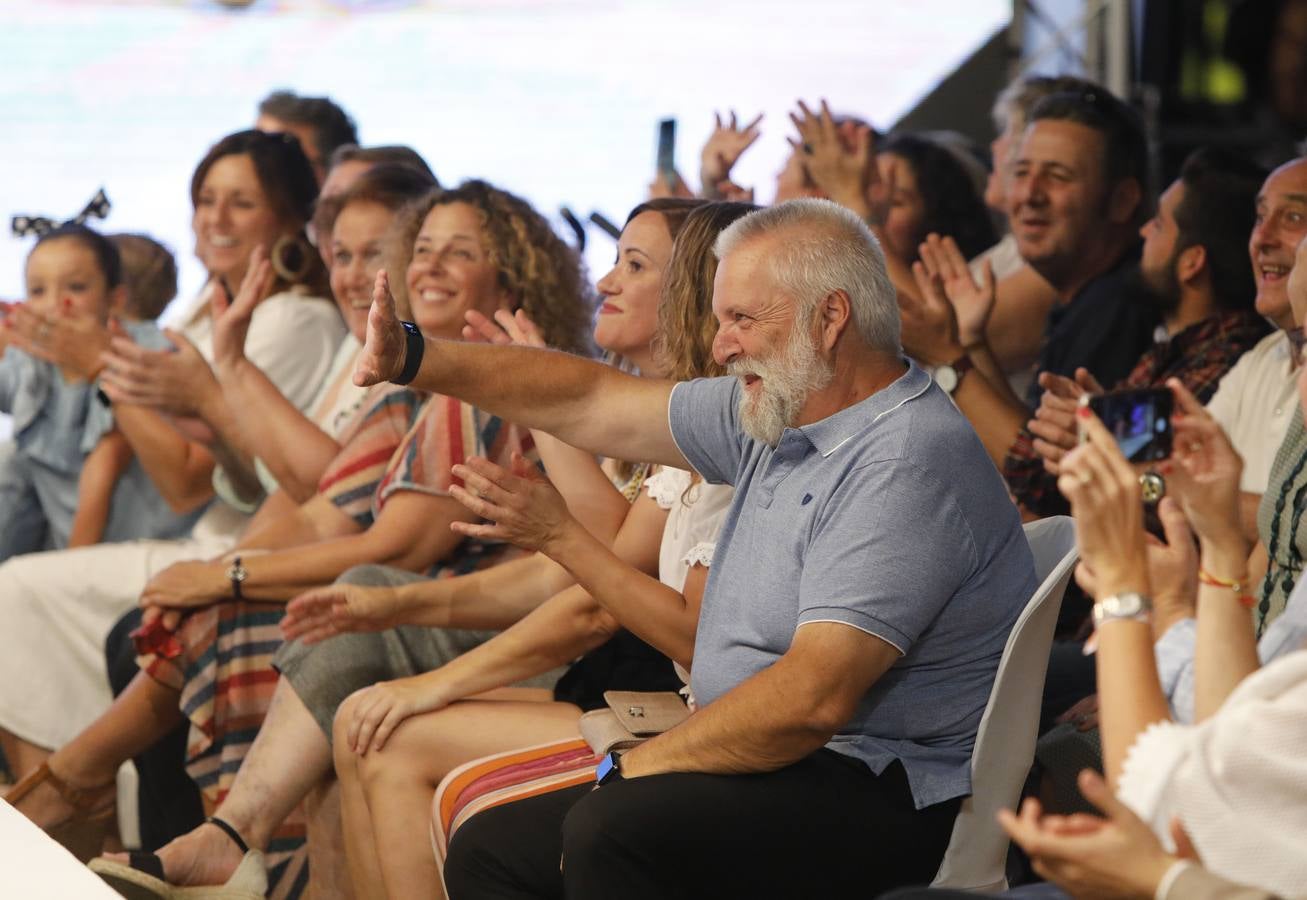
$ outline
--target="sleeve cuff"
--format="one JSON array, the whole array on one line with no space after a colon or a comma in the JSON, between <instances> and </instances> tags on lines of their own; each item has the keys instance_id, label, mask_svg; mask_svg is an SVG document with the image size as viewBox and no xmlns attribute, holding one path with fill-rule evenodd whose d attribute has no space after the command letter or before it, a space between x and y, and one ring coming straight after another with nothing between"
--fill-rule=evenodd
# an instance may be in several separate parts
<instances>
[{"instance_id":1,"label":"sleeve cuff","mask_svg":"<svg viewBox=\"0 0 1307 900\"><path fill-rule=\"evenodd\" d=\"M1170 866L1157 885L1154 896L1155 900L1168 900L1168 896L1175 883L1179 878L1193 863L1188 860L1178 860Z\"/></svg>"}]
</instances>

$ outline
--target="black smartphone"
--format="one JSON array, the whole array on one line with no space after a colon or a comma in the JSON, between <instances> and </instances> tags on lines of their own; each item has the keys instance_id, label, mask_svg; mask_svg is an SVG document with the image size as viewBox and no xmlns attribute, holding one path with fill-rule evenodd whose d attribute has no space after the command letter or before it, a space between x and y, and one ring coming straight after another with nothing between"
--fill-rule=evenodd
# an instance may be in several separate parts
<instances>
[{"instance_id":1,"label":"black smartphone","mask_svg":"<svg viewBox=\"0 0 1307 900\"><path fill-rule=\"evenodd\" d=\"M597 211L592 211L589 217L590 221L615 240L619 239L621 234L621 229L605 216Z\"/></svg>"},{"instance_id":2,"label":"black smartphone","mask_svg":"<svg viewBox=\"0 0 1307 900\"><path fill-rule=\"evenodd\" d=\"M1170 457L1172 449L1172 424L1173 395L1166 388L1153 388L1117 391L1089 397L1088 405L1113 435L1127 460L1136 463L1159 461Z\"/></svg>"},{"instance_id":3,"label":"black smartphone","mask_svg":"<svg viewBox=\"0 0 1307 900\"><path fill-rule=\"evenodd\" d=\"M658 127L657 171L667 184L671 184L675 176L675 163L674 158L676 131L676 122L674 118L660 120Z\"/></svg>"}]
</instances>

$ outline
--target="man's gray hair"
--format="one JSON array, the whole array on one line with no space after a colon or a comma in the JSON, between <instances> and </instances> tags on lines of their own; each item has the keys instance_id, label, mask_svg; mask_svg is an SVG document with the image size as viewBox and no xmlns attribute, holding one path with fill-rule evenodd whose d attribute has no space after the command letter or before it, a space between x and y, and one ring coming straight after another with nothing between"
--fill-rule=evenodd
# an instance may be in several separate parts
<instances>
[{"instance_id":1,"label":"man's gray hair","mask_svg":"<svg viewBox=\"0 0 1307 900\"><path fill-rule=\"evenodd\" d=\"M870 349L894 355L901 355L900 316L895 289L890 281L880 244L865 223L849 209L825 199L806 198L793 200L743 216L719 234L713 249L719 260L743 245L764 236L780 235L767 257L777 284L799 304L800 322L811 322L825 296L839 289L850 297L853 322L858 332Z\"/></svg>"}]
</instances>

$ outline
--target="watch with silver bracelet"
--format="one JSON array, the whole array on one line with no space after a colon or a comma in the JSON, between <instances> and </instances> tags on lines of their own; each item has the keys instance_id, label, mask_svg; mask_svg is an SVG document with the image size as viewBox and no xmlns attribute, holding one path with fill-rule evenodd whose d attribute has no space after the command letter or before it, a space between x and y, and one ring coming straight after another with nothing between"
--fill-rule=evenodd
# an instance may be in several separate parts
<instances>
[{"instance_id":1,"label":"watch with silver bracelet","mask_svg":"<svg viewBox=\"0 0 1307 900\"><path fill-rule=\"evenodd\" d=\"M1147 623L1151 621L1151 615L1153 606L1151 600L1138 592L1123 592L1100 599L1093 607L1093 620L1096 628L1108 621L1123 619Z\"/></svg>"}]
</instances>

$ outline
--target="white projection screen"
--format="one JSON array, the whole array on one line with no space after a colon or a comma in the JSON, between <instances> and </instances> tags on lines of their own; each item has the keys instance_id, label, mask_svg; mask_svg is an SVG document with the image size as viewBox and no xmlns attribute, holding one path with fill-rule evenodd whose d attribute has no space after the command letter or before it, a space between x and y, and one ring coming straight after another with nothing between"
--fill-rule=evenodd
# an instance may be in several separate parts
<instances>
[{"instance_id":1,"label":"white projection screen","mask_svg":"<svg viewBox=\"0 0 1307 900\"><path fill-rule=\"evenodd\" d=\"M904 4L866 0L456 0L447 3L388 0L264 0L239 9L199 0L99 2L0 0L0 209L6 234L0 240L0 299L23 298L22 263L32 240L9 235L9 218L17 213L69 218L104 186L114 206L104 230L148 232L175 249L182 272L181 297L194 296L204 276L191 254L188 185L193 166L216 137L252 124L258 100L275 87L333 97L356 118L363 144L407 143L423 154L446 185L478 176L526 196L562 226L556 210L565 203L582 217L597 209L619 224L643 196L654 169L657 119L678 118L677 165L692 187L697 183L698 153L717 108L765 114L763 136L738 165L737 181L756 187L759 202L770 201L792 128L786 116L797 98L818 99L887 127L1008 20L1011 3L1004 0L919 0ZM591 227L587 257L592 276L601 275L612 260L612 240Z\"/></svg>"}]
</instances>

